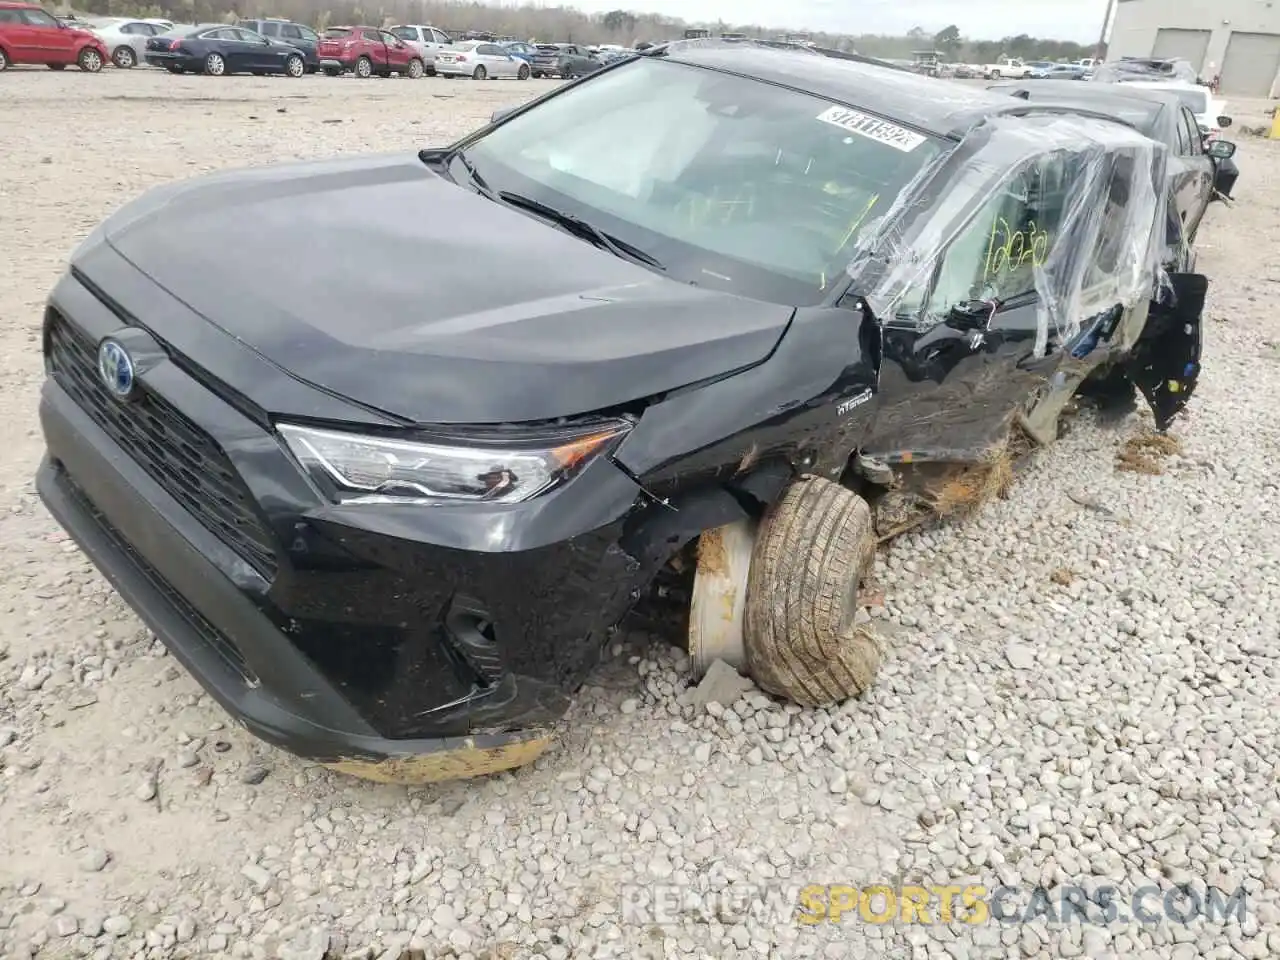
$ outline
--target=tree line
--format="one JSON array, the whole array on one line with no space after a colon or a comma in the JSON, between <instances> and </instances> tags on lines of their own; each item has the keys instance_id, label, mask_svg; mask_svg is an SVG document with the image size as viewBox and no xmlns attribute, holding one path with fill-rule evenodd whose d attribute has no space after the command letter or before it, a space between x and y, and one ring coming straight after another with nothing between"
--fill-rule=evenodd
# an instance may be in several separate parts
<instances>
[{"instance_id":1,"label":"tree line","mask_svg":"<svg viewBox=\"0 0 1280 960\"><path fill-rule=\"evenodd\" d=\"M965 39L954 25L932 35L918 28L904 36L835 34L821 31L793 31L725 21L696 22L620 9L601 14L588 14L570 6L499 5L466 0L300 0L75 0L60 12L97 16L141 16L162 17L184 23L229 22L239 18L280 17L322 28L339 24L389 25L396 23L426 23L454 33L471 30L546 42L611 43L629 46L642 41L656 42L680 38L686 28L707 28L715 35L734 32L761 39L785 36L812 41L818 45L883 58L908 58L915 50L936 49L948 59L987 63L1002 55L1038 59L1075 59L1092 55L1092 48L1069 42L1043 39L1022 35L989 40Z\"/></svg>"}]
</instances>

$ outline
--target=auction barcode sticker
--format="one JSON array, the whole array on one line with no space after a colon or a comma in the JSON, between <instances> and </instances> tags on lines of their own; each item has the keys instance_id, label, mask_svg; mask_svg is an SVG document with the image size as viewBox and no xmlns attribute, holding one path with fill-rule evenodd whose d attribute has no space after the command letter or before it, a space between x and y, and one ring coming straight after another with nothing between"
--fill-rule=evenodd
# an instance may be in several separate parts
<instances>
[{"instance_id":1,"label":"auction barcode sticker","mask_svg":"<svg viewBox=\"0 0 1280 960\"><path fill-rule=\"evenodd\" d=\"M926 141L926 137L885 120L842 106L832 106L815 118L864 137L884 143L902 152L910 152Z\"/></svg>"}]
</instances>

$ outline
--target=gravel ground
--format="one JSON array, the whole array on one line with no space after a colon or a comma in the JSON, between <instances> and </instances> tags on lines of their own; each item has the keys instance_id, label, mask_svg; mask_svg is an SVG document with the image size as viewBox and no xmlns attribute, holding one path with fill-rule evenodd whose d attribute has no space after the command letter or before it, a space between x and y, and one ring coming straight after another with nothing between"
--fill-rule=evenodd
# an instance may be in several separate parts
<instances>
[{"instance_id":1,"label":"gravel ground","mask_svg":"<svg viewBox=\"0 0 1280 960\"><path fill-rule=\"evenodd\" d=\"M74 244L114 207L163 181L221 167L446 141L543 84L178 78L140 70L89 76L16 69L1 82L0 225L6 249L0 295L0 356L10 373L0 394L0 806L0 952L7 956L235 956L314 960L332 954L566 958L570 956L1217 957L1280 956L1279 798L1274 763L1280 728L1280 489L1280 334L1272 305L1280 291L1280 146L1253 140L1241 147L1240 203L1213 209L1201 239L1201 266L1213 279L1205 379L1160 476L1117 472L1115 454L1142 419L1105 426L1084 419L1026 472L1014 493L967 524L900 539L882 560L882 630L892 648L881 681L864 701L806 712L750 692L729 710L685 704L686 660L661 637L625 632L564 725L557 747L529 769L476 782L415 789L369 786L268 749L234 726L151 637L42 510L30 481L42 448L36 421L40 306ZM802 884L942 884L1081 886L1099 902L1108 884L1121 891L1115 923L874 924L850 915L839 925L785 922ZM1123 899L1139 887L1177 884L1207 903L1210 889L1249 892L1245 918L1134 924ZM704 910L676 909L674 888L704 895ZM282 256L305 238L281 237Z\"/></svg>"}]
</instances>

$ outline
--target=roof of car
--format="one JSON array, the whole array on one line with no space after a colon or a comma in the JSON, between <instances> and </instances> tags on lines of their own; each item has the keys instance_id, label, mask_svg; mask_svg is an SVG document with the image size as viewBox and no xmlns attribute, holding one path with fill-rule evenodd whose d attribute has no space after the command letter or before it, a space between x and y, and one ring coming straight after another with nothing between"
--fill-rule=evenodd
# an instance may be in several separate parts
<instances>
[{"instance_id":1,"label":"roof of car","mask_svg":"<svg viewBox=\"0 0 1280 960\"><path fill-rule=\"evenodd\" d=\"M738 42L710 42L693 40L673 42L641 54L733 73L800 90L902 122L938 136L957 139L978 121L991 115L1024 113L1028 107L1004 95L889 67Z\"/></svg>"},{"instance_id":2,"label":"roof of car","mask_svg":"<svg viewBox=\"0 0 1280 960\"><path fill-rule=\"evenodd\" d=\"M1167 136L1161 128L1165 117L1176 117L1181 102L1173 91L1154 88L1138 88L1134 84L1084 83L1069 81L1044 80L1031 82L1007 81L987 86L992 92L1012 96L1016 93L1028 102L1107 113L1149 135Z\"/></svg>"}]
</instances>

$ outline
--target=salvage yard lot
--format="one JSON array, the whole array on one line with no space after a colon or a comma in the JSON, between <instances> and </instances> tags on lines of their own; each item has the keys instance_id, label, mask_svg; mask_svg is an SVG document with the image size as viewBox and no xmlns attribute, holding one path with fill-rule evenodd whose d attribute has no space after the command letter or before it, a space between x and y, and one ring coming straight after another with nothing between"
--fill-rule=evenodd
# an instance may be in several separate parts
<instances>
[{"instance_id":1,"label":"salvage yard lot","mask_svg":"<svg viewBox=\"0 0 1280 960\"><path fill-rule=\"evenodd\" d=\"M1102 426L1083 416L1021 476L1013 494L968 523L901 538L880 561L886 665L868 697L833 710L803 711L754 694L712 717L681 704L685 664L664 637L623 630L549 754L529 769L483 781L409 790L350 780L266 747L235 727L141 626L40 507L31 480L42 449L37 420L40 306L74 246L107 213L153 185L219 168L444 143L550 83L172 77L155 71L107 71L97 77L15 69L0 81L4 147L0 160L0 354L7 372L0 395L0 848L0 957L39 946L39 955L322 957L326 938L338 949L490 956L982 956L1257 957L1280 954L1280 791L1274 771L1280 740L1280 326L1280 145L1242 138L1236 206L1214 206L1200 235L1200 269L1211 278L1204 377L1187 416L1173 428L1182 448L1153 475L1117 470L1117 455L1147 415ZM1051 924L905 927L846 920L812 927L736 915L647 917L634 909L637 885L746 889L748 884L965 884L1116 886L1125 896L1146 885L1248 891L1245 919L1061 929ZM310 237L283 233L281 256L305 256ZM423 290L445 282L422 263Z\"/></svg>"}]
</instances>

